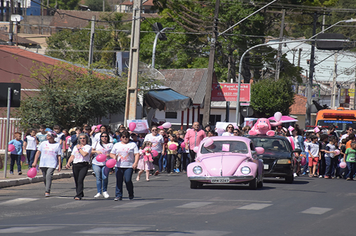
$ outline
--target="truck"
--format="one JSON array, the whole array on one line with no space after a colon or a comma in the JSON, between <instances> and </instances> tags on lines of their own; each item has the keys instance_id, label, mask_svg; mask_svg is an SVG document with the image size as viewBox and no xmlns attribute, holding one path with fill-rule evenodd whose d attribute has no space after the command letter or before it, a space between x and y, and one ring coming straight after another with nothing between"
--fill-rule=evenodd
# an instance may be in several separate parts
<instances>
[{"instance_id":1,"label":"truck","mask_svg":"<svg viewBox=\"0 0 356 236\"><path fill-rule=\"evenodd\" d=\"M336 128L335 132L339 134L350 126L354 129L356 129L356 110L347 110L342 107L340 107L335 110L329 109L318 110L316 117L316 122L315 126L321 127L322 128L326 128L330 125L334 125Z\"/></svg>"}]
</instances>

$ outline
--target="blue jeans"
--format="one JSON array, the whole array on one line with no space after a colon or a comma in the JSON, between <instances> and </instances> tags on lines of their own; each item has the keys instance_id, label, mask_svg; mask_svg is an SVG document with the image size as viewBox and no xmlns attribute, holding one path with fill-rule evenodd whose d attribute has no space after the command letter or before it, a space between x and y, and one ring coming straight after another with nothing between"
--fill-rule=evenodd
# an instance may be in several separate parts
<instances>
[{"instance_id":1,"label":"blue jeans","mask_svg":"<svg viewBox=\"0 0 356 236\"><path fill-rule=\"evenodd\" d=\"M117 167L115 168L116 174L116 197L122 197L123 193L123 182L125 179L126 188L128 192L129 196L129 198L133 198L134 196L132 178L133 172L133 168L125 168Z\"/></svg>"},{"instance_id":2,"label":"blue jeans","mask_svg":"<svg viewBox=\"0 0 356 236\"><path fill-rule=\"evenodd\" d=\"M325 176L331 177L335 175L335 172L338 161L338 158L336 157L333 158L329 157L326 156L325 159L326 167Z\"/></svg>"},{"instance_id":3,"label":"blue jeans","mask_svg":"<svg viewBox=\"0 0 356 236\"><path fill-rule=\"evenodd\" d=\"M162 154L164 153L160 154L159 163L159 172L162 172L164 169L165 171L165 169L167 165L167 154Z\"/></svg>"},{"instance_id":4,"label":"blue jeans","mask_svg":"<svg viewBox=\"0 0 356 236\"><path fill-rule=\"evenodd\" d=\"M36 150L26 150L26 152L28 163L29 168L32 168L32 165L34 161L35 153L36 155Z\"/></svg>"},{"instance_id":5,"label":"blue jeans","mask_svg":"<svg viewBox=\"0 0 356 236\"><path fill-rule=\"evenodd\" d=\"M97 189L98 194L99 193L105 192L107 191L108 181L108 176L107 176L104 174L105 166L100 166L93 164L92 163L92 168L95 173Z\"/></svg>"},{"instance_id":6,"label":"blue jeans","mask_svg":"<svg viewBox=\"0 0 356 236\"><path fill-rule=\"evenodd\" d=\"M346 178L348 178L353 179L354 173L355 175L356 166L356 162L346 162L347 164L348 172L346 176Z\"/></svg>"},{"instance_id":7,"label":"blue jeans","mask_svg":"<svg viewBox=\"0 0 356 236\"><path fill-rule=\"evenodd\" d=\"M15 162L15 160L18 168L18 172L21 172L21 155L11 154L10 157L11 157L10 168L10 172L13 172L13 170Z\"/></svg>"}]
</instances>

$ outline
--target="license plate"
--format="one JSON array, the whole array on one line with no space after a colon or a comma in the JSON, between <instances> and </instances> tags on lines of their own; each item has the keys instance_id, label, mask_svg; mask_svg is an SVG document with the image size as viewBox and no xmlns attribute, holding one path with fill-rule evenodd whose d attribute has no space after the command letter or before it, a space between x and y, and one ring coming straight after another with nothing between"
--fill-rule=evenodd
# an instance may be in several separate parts
<instances>
[{"instance_id":1,"label":"license plate","mask_svg":"<svg viewBox=\"0 0 356 236\"><path fill-rule=\"evenodd\" d=\"M264 164L264 169L267 170L269 169L269 165Z\"/></svg>"},{"instance_id":2,"label":"license plate","mask_svg":"<svg viewBox=\"0 0 356 236\"><path fill-rule=\"evenodd\" d=\"M211 183L229 183L230 182L229 178L213 178L212 180L211 178Z\"/></svg>"}]
</instances>

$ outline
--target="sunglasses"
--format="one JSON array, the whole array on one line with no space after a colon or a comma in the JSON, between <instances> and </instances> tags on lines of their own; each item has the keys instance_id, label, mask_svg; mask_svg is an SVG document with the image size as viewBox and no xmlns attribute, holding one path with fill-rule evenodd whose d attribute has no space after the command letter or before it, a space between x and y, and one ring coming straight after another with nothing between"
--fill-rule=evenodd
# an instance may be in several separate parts
<instances>
[{"instance_id":1,"label":"sunglasses","mask_svg":"<svg viewBox=\"0 0 356 236\"><path fill-rule=\"evenodd\" d=\"M106 137L107 138L109 136L100 136L102 137Z\"/></svg>"},{"instance_id":2,"label":"sunglasses","mask_svg":"<svg viewBox=\"0 0 356 236\"><path fill-rule=\"evenodd\" d=\"M153 129L150 131L157 131L157 129Z\"/></svg>"},{"instance_id":3,"label":"sunglasses","mask_svg":"<svg viewBox=\"0 0 356 236\"><path fill-rule=\"evenodd\" d=\"M233 127L227 127L230 128L235 128Z\"/></svg>"},{"instance_id":4,"label":"sunglasses","mask_svg":"<svg viewBox=\"0 0 356 236\"><path fill-rule=\"evenodd\" d=\"M130 137L124 136L120 137L123 138L128 138Z\"/></svg>"},{"instance_id":5,"label":"sunglasses","mask_svg":"<svg viewBox=\"0 0 356 236\"><path fill-rule=\"evenodd\" d=\"M87 139L85 138L78 138L81 139Z\"/></svg>"},{"instance_id":6,"label":"sunglasses","mask_svg":"<svg viewBox=\"0 0 356 236\"><path fill-rule=\"evenodd\" d=\"M234 132L232 133L237 134L239 132Z\"/></svg>"}]
</instances>

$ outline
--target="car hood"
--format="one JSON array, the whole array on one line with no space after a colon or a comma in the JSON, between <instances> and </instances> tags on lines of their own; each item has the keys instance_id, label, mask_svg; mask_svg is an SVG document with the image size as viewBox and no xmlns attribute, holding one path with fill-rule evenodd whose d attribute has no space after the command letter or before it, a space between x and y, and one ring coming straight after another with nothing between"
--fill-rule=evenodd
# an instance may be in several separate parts
<instances>
[{"instance_id":1,"label":"car hood","mask_svg":"<svg viewBox=\"0 0 356 236\"><path fill-rule=\"evenodd\" d=\"M201 162L203 163L210 175L211 176L230 176L234 175L234 174L242 162L250 158L245 154L236 154L232 155L230 154L226 154L218 153L220 154L216 154L207 156L200 158Z\"/></svg>"},{"instance_id":2,"label":"car hood","mask_svg":"<svg viewBox=\"0 0 356 236\"><path fill-rule=\"evenodd\" d=\"M291 158L291 153L287 152L277 152L273 151L265 150L265 152L261 155L258 156L264 158L269 159L278 159Z\"/></svg>"}]
</instances>

